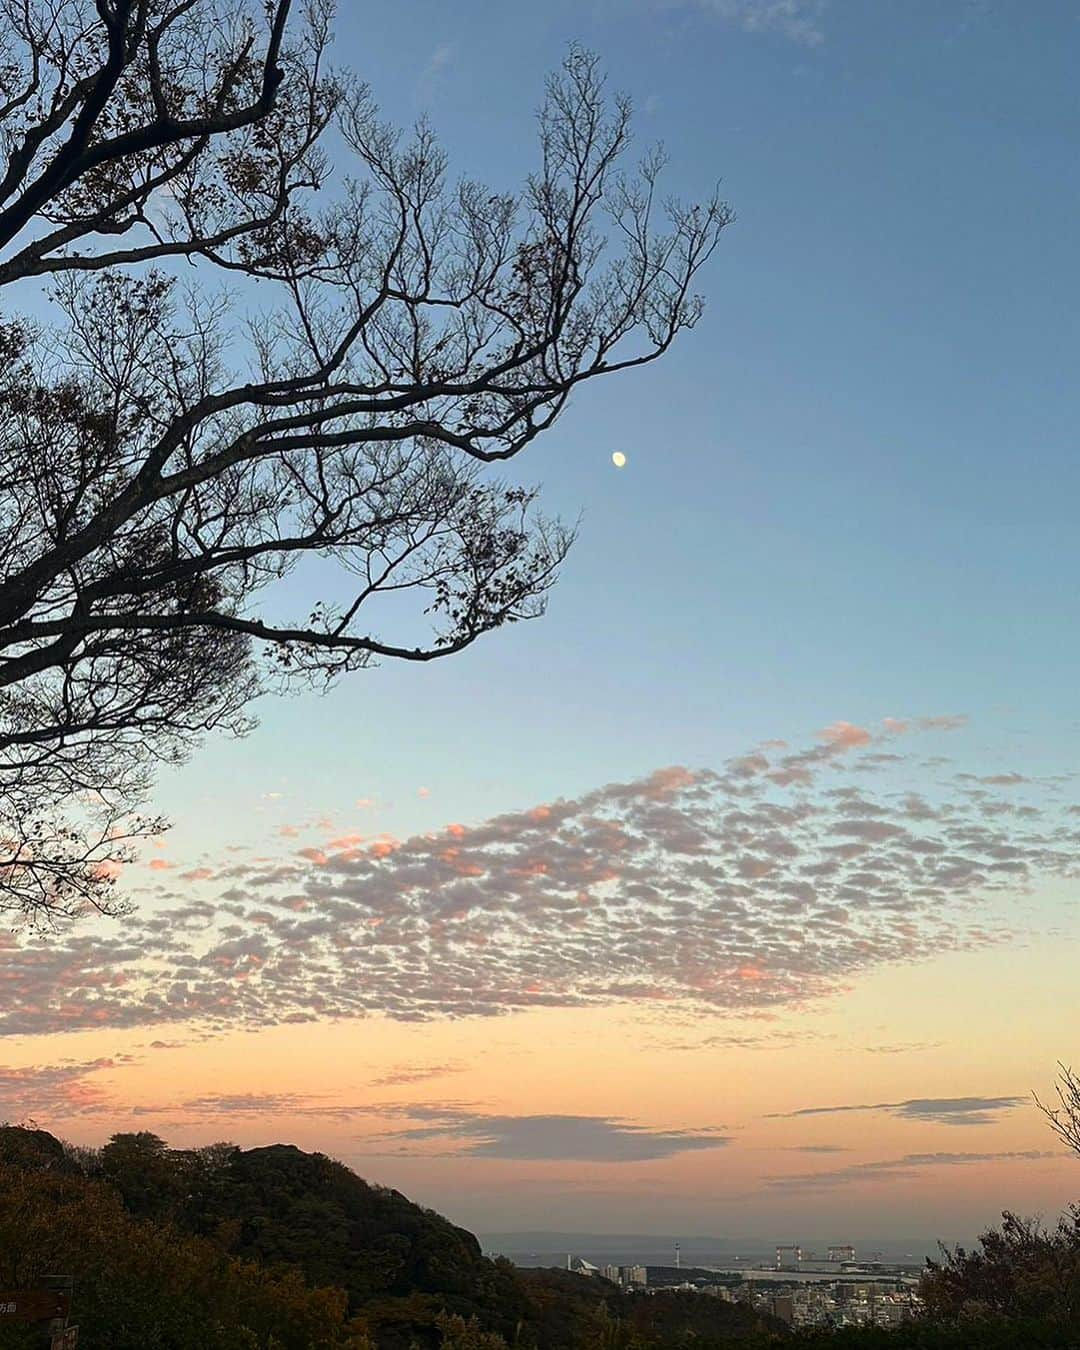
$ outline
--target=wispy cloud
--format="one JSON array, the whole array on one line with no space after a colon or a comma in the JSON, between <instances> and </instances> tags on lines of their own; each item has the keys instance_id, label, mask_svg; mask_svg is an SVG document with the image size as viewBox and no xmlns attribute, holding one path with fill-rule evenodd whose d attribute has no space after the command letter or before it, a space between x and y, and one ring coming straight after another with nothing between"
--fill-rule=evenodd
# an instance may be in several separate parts
<instances>
[{"instance_id":1,"label":"wispy cloud","mask_svg":"<svg viewBox=\"0 0 1080 1350\"><path fill-rule=\"evenodd\" d=\"M477 1157L520 1160L620 1162L652 1161L684 1152L723 1147L731 1138L717 1131L657 1130L609 1117L570 1115L500 1115L480 1113L452 1105L412 1106L397 1107L396 1113L424 1123L391 1132L385 1137L401 1151L404 1144L442 1141L459 1146L453 1151Z\"/></svg>"},{"instance_id":2,"label":"wispy cloud","mask_svg":"<svg viewBox=\"0 0 1080 1350\"><path fill-rule=\"evenodd\" d=\"M422 102L430 102L437 93L440 77L453 64L455 49L453 43L443 43L436 47L430 55L417 80L416 89L416 98Z\"/></svg>"},{"instance_id":3,"label":"wispy cloud","mask_svg":"<svg viewBox=\"0 0 1080 1350\"><path fill-rule=\"evenodd\" d=\"M667 9L693 7L749 33L775 33L801 45L817 47L825 40L822 22L827 5L825 0L659 0L660 6Z\"/></svg>"},{"instance_id":4,"label":"wispy cloud","mask_svg":"<svg viewBox=\"0 0 1080 1350\"><path fill-rule=\"evenodd\" d=\"M402 1066L370 1081L372 1087L385 1087L407 1085L462 1072L465 1066L449 1063L426 1066Z\"/></svg>"},{"instance_id":5,"label":"wispy cloud","mask_svg":"<svg viewBox=\"0 0 1080 1350\"><path fill-rule=\"evenodd\" d=\"M981 1153L973 1152L956 1153L946 1152L910 1154L894 1159L851 1164L844 1167L812 1173L779 1175L766 1178L764 1184L769 1187L787 1190L815 1191L872 1182L912 1179L931 1168L973 1165L1004 1162L1041 1160L1061 1156L1051 1151L1025 1150Z\"/></svg>"},{"instance_id":6,"label":"wispy cloud","mask_svg":"<svg viewBox=\"0 0 1080 1350\"><path fill-rule=\"evenodd\" d=\"M1000 1114L1030 1103L1028 1098L1022 1096L974 1097L911 1099L903 1101L809 1107L781 1113L772 1113L765 1118L791 1118L859 1112L884 1112L900 1119L929 1122L938 1124L983 1126L995 1123Z\"/></svg>"},{"instance_id":7,"label":"wispy cloud","mask_svg":"<svg viewBox=\"0 0 1080 1350\"><path fill-rule=\"evenodd\" d=\"M823 1144L816 1145L800 1145L788 1146L784 1151L796 1152L808 1154L819 1154L826 1155L852 1151L846 1146Z\"/></svg>"},{"instance_id":8,"label":"wispy cloud","mask_svg":"<svg viewBox=\"0 0 1080 1350\"><path fill-rule=\"evenodd\" d=\"M698 1052L712 1050L785 1050L809 1040L816 1042L836 1039L835 1033L810 1030L781 1029L762 1033L748 1032L726 1032L713 1034L698 1040L680 1042L666 1041L660 1042L660 1048L669 1051Z\"/></svg>"},{"instance_id":9,"label":"wispy cloud","mask_svg":"<svg viewBox=\"0 0 1080 1350\"><path fill-rule=\"evenodd\" d=\"M869 1053L893 1055L898 1054L912 1053L940 1048L945 1043L941 1041L914 1041L869 1045L862 1047Z\"/></svg>"},{"instance_id":10,"label":"wispy cloud","mask_svg":"<svg viewBox=\"0 0 1080 1350\"><path fill-rule=\"evenodd\" d=\"M279 1093L241 1093L237 1094L215 1094L192 1098L176 1104L143 1109L140 1114L156 1114L167 1111L186 1115L207 1116L287 1116L291 1117L310 1116L345 1119L366 1111L366 1106L328 1103L305 1094Z\"/></svg>"}]
</instances>

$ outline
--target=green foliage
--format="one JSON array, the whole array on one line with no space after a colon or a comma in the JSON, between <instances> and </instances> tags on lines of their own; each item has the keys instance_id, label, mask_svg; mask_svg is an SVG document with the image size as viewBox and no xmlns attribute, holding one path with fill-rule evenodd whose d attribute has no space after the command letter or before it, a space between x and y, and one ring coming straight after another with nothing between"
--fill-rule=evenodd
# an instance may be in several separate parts
<instances>
[{"instance_id":1,"label":"green foliage","mask_svg":"<svg viewBox=\"0 0 1080 1350\"><path fill-rule=\"evenodd\" d=\"M69 1160L63 1144L46 1131L40 1129L33 1125L5 1125L0 1125L0 1162L26 1168L74 1172L79 1170L76 1164Z\"/></svg>"},{"instance_id":2,"label":"green foliage","mask_svg":"<svg viewBox=\"0 0 1080 1350\"><path fill-rule=\"evenodd\" d=\"M525 1305L513 1267L485 1260L474 1236L432 1212L418 1207L394 1190L370 1185L341 1164L319 1154L307 1154L292 1146L278 1145L246 1151L235 1150L202 1188L193 1225L198 1232L226 1242L231 1253L265 1263L300 1267L313 1283L339 1286L347 1292L351 1311L361 1313L380 1346L440 1345L439 1316L446 1311L504 1337L526 1313Z\"/></svg>"},{"instance_id":3,"label":"green foliage","mask_svg":"<svg viewBox=\"0 0 1080 1350\"><path fill-rule=\"evenodd\" d=\"M1053 1229L1006 1212L1000 1229L989 1230L980 1236L978 1248L969 1252L961 1248L944 1252L942 1261L930 1264L922 1282L922 1295L934 1319L947 1321L991 1317L1045 1320L1073 1328L1074 1339L1080 1344L1080 1207L1073 1207Z\"/></svg>"},{"instance_id":4,"label":"green foliage","mask_svg":"<svg viewBox=\"0 0 1080 1350\"><path fill-rule=\"evenodd\" d=\"M42 1336L35 1326L24 1325L0 1326L0 1350L42 1350Z\"/></svg>"},{"instance_id":5,"label":"green foliage","mask_svg":"<svg viewBox=\"0 0 1080 1350\"><path fill-rule=\"evenodd\" d=\"M311 1288L297 1270L271 1270L227 1256L211 1242L183 1234L169 1225L136 1218L126 1210L119 1194L106 1184L58 1170L0 1163L0 1285L11 1288L34 1288L59 1271L74 1278L73 1318L80 1325L83 1344L123 1350L334 1350L350 1345L343 1291ZM3 1346L17 1346L23 1330L13 1329Z\"/></svg>"},{"instance_id":6,"label":"green foliage","mask_svg":"<svg viewBox=\"0 0 1080 1350\"><path fill-rule=\"evenodd\" d=\"M127 1208L139 1217L174 1217L185 1194L183 1170L179 1167L164 1140L149 1132L114 1135L101 1151L98 1161L100 1174L118 1188Z\"/></svg>"},{"instance_id":7,"label":"green foliage","mask_svg":"<svg viewBox=\"0 0 1080 1350\"><path fill-rule=\"evenodd\" d=\"M507 1350L506 1342L501 1336L484 1330L475 1317L467 1321L460 1316L443 1313L436 1319L436 1325L442 1336L441 1350Z\"/></svg>"},{"instance_id":8,"label":"green foliage","mask_svg":"<svg viewBox=\"0 0 1080 1350\"><path fill-rule=\"evenodd\" d=\"M0 1127L0 1286L28 1288L59 1272L75 1277L75 1314L88 1350L458 1350L926 1350L1062 1350L1080 1347L1080 1209L1051 1230L1006 1214L1002 1228L983 1234L975 1251L948 1252L929 1266L921 1289L931 1316L891 1330L864 1328L796 1332L747 1306L675 1290L635 1295L604 1281L557 1270L519 1271L504 1259L487 1260L473 1235L392 1190L369 1184L335 1160L282 1145L244 1151L229 1143L178 1151L150 1133L116 1135L100 1150L72 1149L35 1127ZM29 1350L42 1344L37 1331L0 1326L0 1350Z\"/></svg>"},{"instance_id":9,"label":"green foliage","mask_svg":"<svg viewBox=\"0 0 1080 1350\"><path fill-rule=\"evenodd\" d=\"M1049 1324L1043 1319L1013 1319L982 1316L947 1325L933 1320L912 1321L894 1329L872 1328L846 1328L834 1331L808 1331L796 1334L785 1341L785 1350L1076 1350L1080 1343L1080 1327Z\"/></svg>"},{"instance_id":10,"label":"green foliage","mask_svg":"<svg viewBox=\"0 0 1080 1350\"><path fill-rule=\"evenodd\" d=\"M336 1161L286 1145L245 1151L226 1143L195 1150L171 1150L161 1138L146 1132L115 1135L99 1152L67 1149L44 1131L0 1128L0 1157L16 1159L23 1177L65 1177L95 1194L114 1228L122 1221L152 1247L180 1241L190 1253L200 1253L205 1272L192 1285L211 1278L208 1263L230 1273L235 1314L258 1333L282 1323L301 1326L291 1341L280 1328L274 1332L282 1350L351 1343L393 1350L440 1347L448 1335L479 1338L478 1350L492 1350L518 1334L528 1321L529 1305L514 1268L507 1262L486 1260L474 1236L389 1189L370 1185ZM73 1268L39 1237L32 1245L40 1272ZM131 1262L131 1244L116 1238L117 1257L106 1281L111 1292ZM93 1269L87 1254L103 1245L83 1241L83 1270ZM208 1331L197 1332L206 1339L174 1343L215 1346ZM320 1317L339 1339L326 1339ZM168 1320L165 1308L154 1315L162 1325ZM182 1297L172 1287L164 1302ZM0 1211L13 1203L0 1198ZM536 1344L526 1336L520 1346Z\"/></svg>"}]
</instances>

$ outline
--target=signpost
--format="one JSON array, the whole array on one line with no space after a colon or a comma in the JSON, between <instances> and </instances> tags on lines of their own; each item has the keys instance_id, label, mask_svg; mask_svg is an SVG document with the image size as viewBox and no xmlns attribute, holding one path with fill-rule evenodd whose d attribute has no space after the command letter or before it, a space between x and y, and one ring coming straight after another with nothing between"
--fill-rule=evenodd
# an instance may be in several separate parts
<instances>
[{"instance_id":1,"label":"signpost","mask_svg":"<svg viewBox=\"0 0 1080 1350\"><path fill-rule=\"evenodd\" d=\"M53 1287L0 1291L0 1326L6 1323L36 1323L49 1341L50 1350L76 1350L78 1342L78 1326L65 1326L70 1312L71 1298L71 1280L67 1277L46 1277Z\"/></svg>"},{"instance_id":2,"label":"signpost","mask_svg":"<svg viewBox=\"0 0 1080 1350\"><path fill-rule=\"evenodd\" d=\"M46 1322L57 1318L66 1320L70 1310L70 1294L64 1290L42 1289L21 1289L5 1291L0 1290L0 1325L6 1322Z\"/></svg>"}]
</instances>

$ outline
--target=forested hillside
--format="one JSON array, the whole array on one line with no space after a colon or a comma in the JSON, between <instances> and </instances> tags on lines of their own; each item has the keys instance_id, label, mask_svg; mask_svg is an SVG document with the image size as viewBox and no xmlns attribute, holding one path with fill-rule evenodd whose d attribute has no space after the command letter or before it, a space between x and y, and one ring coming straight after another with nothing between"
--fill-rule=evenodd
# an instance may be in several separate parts
<instances>
[{"instance_id":1,"label":"forested hillside","mask_svg":"<svg viewBox=\"0 0 1080 1350\"><path fill-rule=\"evenodd\" d=\"M173 1150L151 1133L117 1135L101 1150L72 1149L42 1130L0 1127L0 1278L7 1287L32 1287L45 1276L61 1272L75 1277L73 1318L81 1327L80 1346L113 1350L215 1350L242 1346L286 1350L505 1350L647 1350L662 1346L724 1344L781 1329L747 1310L688 1295L636 1298L606 1283L560 1272L521 1273L505 1260L484 1258L475 1236L390 1189L367 1183L337 1161L285 1145L245 1150L223 1144L195 1150ZM4 1347L35 1343L16 1330L0 1331Z\"/></svg>"}]
</instances>

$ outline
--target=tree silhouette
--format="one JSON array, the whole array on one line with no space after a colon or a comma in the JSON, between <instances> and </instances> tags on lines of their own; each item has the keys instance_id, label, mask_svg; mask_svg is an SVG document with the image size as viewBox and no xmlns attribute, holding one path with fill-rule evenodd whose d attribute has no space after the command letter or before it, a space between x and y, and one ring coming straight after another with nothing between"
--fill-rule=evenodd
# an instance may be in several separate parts
<instances>
[{"instance_id":1,"label":"tree silhouette","mask_svg":"<svg viewBox=\"0 0 1080 1350\"><path fill-rule=\"evenodd\" d=\"M1055 1086L1057 1105L1045 1104L1033 1093L1035 1104L1045 1115L1053 1131L1064 1144L1080 1156L1080 1078L1071 1068L1059 1062L1059 1074Z\"/></svg>"},{"instance_id":2,"label":"tree silhouette","mask_svg":"<svg viewBox=\"0 0 1080 1350\"><path fill-rule=\"evenodd\" d=\"M444 155L426 123L404 137L382 123L365 88L329 64L331 3L314 0L298 11L285 0L0 0L0 285L11 287L0 344L0 907L41 926L96 908L120 913L113 880L134 839L161 824L132 815L157 764L180 761L208 730L246 731L251 699L270 684L327 679L387 657L423 662L459 652L491 629L540 614L573 532L536 514L534 492L491 476L487 466L513 457L553 424L581 383L655 360L702 312L692 282L731 215L717 198L692 207L658 197L659 152L624 173L631 110L625 98L608 98L594 57L572 48L539 113L539 164L516 194L448 178ZM53 305L49 322L18 316L36 278ZM273 584L290 575L291 611Z\"/></svg>"}]
</instances>

